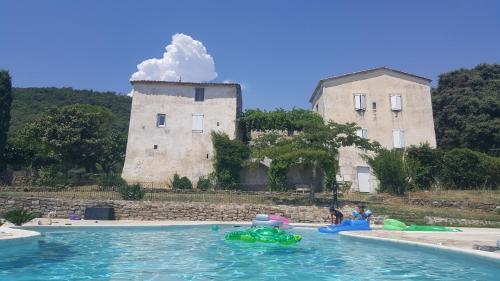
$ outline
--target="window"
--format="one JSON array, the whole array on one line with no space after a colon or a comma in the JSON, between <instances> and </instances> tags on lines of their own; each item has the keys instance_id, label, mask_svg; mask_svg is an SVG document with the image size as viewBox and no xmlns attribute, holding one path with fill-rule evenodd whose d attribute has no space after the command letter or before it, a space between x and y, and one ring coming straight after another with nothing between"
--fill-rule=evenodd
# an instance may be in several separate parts
<instances>
[{"instance_id":1,"label":"window","mask_svg":"<svg viewBox=\"0 0 500 281\"><path fill-rule=\"evenodd\" d=\"M358 128L356 133L358 137L366 139L368 138L367 133L367 129L365 128L360 128L359 130Z\"/></svg>"},{"instance_id":2,"label":"window","mask_svg":"<svg viewBox=\"0 0 500 281\"><path fill-rule=\"evenodd\" d=\"M221 125L219 124L221 123L217 122L217 126Z\"/></svg>"},{"instance_id":3,"label":"window","mask_svg":"<svg viewBox=\"0 0 500 281\"><path fill-rule=\"evenodd\" d=\"M364 111L366 108L366 96L363 94L356 94L354 95L355 103L355 110L360 111Z\"/></svg>"},{"instance_id":4,"label":"window","mask_svg":"<svg viewBox=\"0 0 500 281\"><path fill-rule=\"evenodd\" d=\"M202 88L196 88L195 91L195 100L196 102L200 102L204 101L204 90L206 89Z\"/></svg>"},{"instance_id":5,"label":"window","mask_svg":"<svg viewBox=\"0 0 500 281\"><path fill-rule=\"evenodd\" d=\"M401 95L392 95L390 96L391 110L394 111L401 111L402 109L401 99Z\"/></svg>"},{"instance_id":6,"label":"window","mask_svg":"<svg viewBox=\"0 0 500 281\"><path fill-rule=\"evenodd\" d=\"M164 114L157 114L157 127L165 127L166 123L166 115Z\"/></svg>"},{"instance_id":7,"label":"window","mask_svg":"<svg viewBox=\"0 0 500 281\"><path fill-rule=\"evenodd\" d=\"M393 144L394 148L401 148L405 147L405 141L404 134L404 130L399 129L395 129L394 131L393 129Z\"/></svg>"},{"instance_id":8,"label":"window","mask_svg":"<svg viewBox=\"0 0 500 281\"><path fill-rule=\"evenodd\" d=\"M159 146L155 144L153 148L156 150L158 147Z\"/></svg>"},{"instance_id":9,"label":"window","mask_svg":"<svg viewBox=\"0 0 500 281\"><path fill-rule=\"evenodd\" d=\"M376 102L372 102L372 109L375 110L377 109L377 105Z\"/></svg>"},{"instance_id":10,"label":"window","mask_svg":"<svg viewBox=\"0 0 500 281\"><path fill-rule=\"evenodd\" d=\"M318 104L316 104L316 112L320 111L319 110Z\"/></svg>"},{"instance_id":11,"label":"window","mask_svg":"<svg viewBox=\"0 0 500 281\"><path fill-rule=\"evenodd\" d=\"M192 132L201 133L203 132L203 123L204 115L197 114L193 114L192 117Z\"/></svg>"}]
</instances>

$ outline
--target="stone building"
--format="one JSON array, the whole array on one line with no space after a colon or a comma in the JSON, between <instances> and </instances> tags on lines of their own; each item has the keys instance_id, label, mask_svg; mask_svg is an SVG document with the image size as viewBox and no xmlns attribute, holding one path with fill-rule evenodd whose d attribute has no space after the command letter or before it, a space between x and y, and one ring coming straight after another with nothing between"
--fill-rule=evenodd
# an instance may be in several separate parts
<instances>
[{"instance_id":1,"label":"stone building","mask_svg":"<svg viewBox=\"0 0 500 281\"><path fill-rule=\"evenodd\" d=\"M432 110L430 79L384 67L372 69L323 79L319 81L310 99L313 110L317 112L326 120L331 120L338 123L355 122L362 128L358 130L358 135L378 142L386 148L402 148L412 145L418 145L426 142L435 147L436 143ZM352 182L352 190L363 192L374 192L377 188L377 181L368 165L361 156L363 152L352 147L348 147L339 150L340 180Z\"/></svg>"},{"instance_id":2,"label":"stone building","mask_svg":"<svg viewBox=\"0 0 500 281\"><path fill-rule=\"evenodd\" d=\"M219 83L196 83L153 81L131 81L133 97L126 154L122 177L128 182L138 182L147 186L150 182L154 186L168 186L175 172L182 176L187 176L195 185L200 176L206 176L212 172L213 145L211 139L211 131L225 132L231 139L238 136L237 116L242 110L241 88L239 84Z\"/></svg>"}]
</instances>

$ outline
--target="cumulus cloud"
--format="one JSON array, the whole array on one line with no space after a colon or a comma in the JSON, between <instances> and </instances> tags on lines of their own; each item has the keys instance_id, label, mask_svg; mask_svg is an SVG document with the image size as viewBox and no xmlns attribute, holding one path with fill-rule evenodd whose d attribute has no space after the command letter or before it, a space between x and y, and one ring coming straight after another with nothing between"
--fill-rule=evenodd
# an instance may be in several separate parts
<instances>
[{"instance_id":1,"label":"cumulus cloud","mask_svg":"<svg viewBox=\"0 0 500 281\"><path fill-rule=\"evenodd\" d=\"M172 42L165 47L166 50L162 58L152 58L144 61L137 65L138 71L131 75L131 80L149 80L168 81L199 82L211 81L217 77L215 70L214 60L211 55L207 53L205 46L200 41L196 40L189 36L181 33L172 36Z\"/></svg>"}]
</instances>

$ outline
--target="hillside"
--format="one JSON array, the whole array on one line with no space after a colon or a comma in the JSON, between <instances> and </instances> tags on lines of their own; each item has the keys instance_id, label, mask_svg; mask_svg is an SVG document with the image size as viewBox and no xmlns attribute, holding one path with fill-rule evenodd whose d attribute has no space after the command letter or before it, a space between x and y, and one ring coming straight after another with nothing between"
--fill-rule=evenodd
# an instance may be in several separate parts
<instances>
[{"instance_id":1,"label":"hillside","mask_svg":"<svg viewBox=\"0 0 500 281\"><path fill-rule=\"evenodd\" d=\"M52 107L57 107L77 103L101 106L108 108L117 116L116 125L122 132L127 133L130 114L131 102L131 98L127 96L119 95L113 92L100 92L89 90L78 90L71 88L40 88L13 88L13 99L11 111L11 125L9 133L12 133L19 129L25 124L37 118L47 110Z\"/></svg>"}]
</instances>

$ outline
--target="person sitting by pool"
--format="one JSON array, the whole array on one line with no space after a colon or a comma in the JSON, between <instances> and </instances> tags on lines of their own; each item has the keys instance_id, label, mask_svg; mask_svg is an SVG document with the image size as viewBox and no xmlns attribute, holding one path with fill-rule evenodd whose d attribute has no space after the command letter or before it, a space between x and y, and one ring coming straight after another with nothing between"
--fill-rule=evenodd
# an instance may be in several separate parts
<instances>
[{"instance_id":1,"label":"person sitting by pool","mask_svg":"<svg viewBox=\"0 0 500 281\"><path fill-rule=\"evenodd\" d=\"M353 211L352 215L354 216L354 219L361 220L369 220L369 218L371 215L372 214L370 210L365 210L365 206L363 205L359 205L358 208L358 210Z\"/></svg>"},{"instance_id":2,"label":"person sitting by pool","mask_svg":"<svg viewBox=\"0 0 500 281\"><path fill-rule=\"evenodd\" d=\"M330 211L331 221L332 224L341 224L343 219L343 215L341 211L336 209L334 209L336 208L332 205L329 210ZM335 216L335 220L334 218Z\"/></svg>"}]
</instances>

